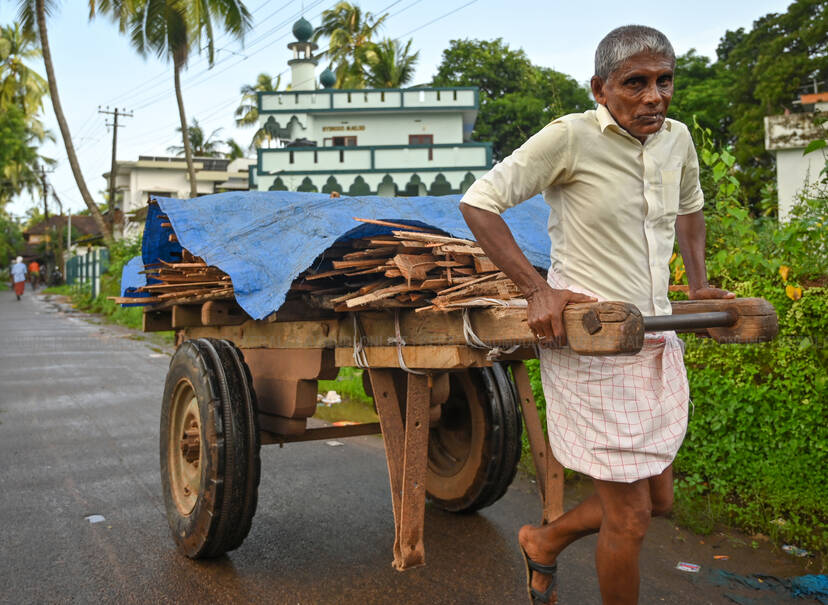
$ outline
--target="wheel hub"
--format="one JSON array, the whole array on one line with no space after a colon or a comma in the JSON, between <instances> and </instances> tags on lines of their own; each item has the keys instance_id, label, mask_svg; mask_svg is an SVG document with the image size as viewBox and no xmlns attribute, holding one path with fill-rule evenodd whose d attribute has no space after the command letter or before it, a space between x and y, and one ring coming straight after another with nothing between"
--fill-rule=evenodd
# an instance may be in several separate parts
<instances>
[{"instance_id":1,"label":"wheel hub","mask_svg":"<svg viewBox=\"0 0 828 605\"><path fill-rule=\"evenodd\" d=\"M201 487L201 470L202 440L198 401L192 385L186 380L182 380L175 388L171 409L171 427L167 450L170 486L173 499L176 506L182 515L189 515L194 509Z\"/></svg>"},{"instance_id":2,"label":"wheel hub","mask_svg":"<svg viewBox=\"0 0 828 605\"><path fill-rule=\"evenodd\" d=\"M182 454L187 463L198 465L200 453L200 432L197 420L193 418L190 420L188 428L185 429L180 444Z\"/></svg>"}]
</instances>

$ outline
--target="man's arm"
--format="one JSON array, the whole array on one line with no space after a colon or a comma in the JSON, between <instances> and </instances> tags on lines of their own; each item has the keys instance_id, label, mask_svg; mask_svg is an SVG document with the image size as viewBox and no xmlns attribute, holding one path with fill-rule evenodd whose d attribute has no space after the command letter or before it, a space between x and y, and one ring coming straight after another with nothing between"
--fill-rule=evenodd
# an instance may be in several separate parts
<instances>
[{"instance_id":1,"label":"man's arm","mask_svg":"<svg viewBox=\"0 0 828 605\"><path fill-rule=\"evenodd\" d=\"M499 214L461 203L460 208L465 220L480 246L491 260L515 283L522 292L528 303L527 314L529 327L545 344L565 344L565 331L562 319L563 308L570 302L591 302L597 300L588 296L566 290L556 290L551 288L546 281L531 264L517 245L509 228Z\"/></svg>"},{"instance_id":2,"label":"man's arm","mask_svg":"<svg viewBox=\"0 0 828 605\"><path fill-rule=\"evenodd\" d=\"M709 299L734 298L734 294L722 289L710 287L707 280L705 257L706 230L703 212L700 210L692 213L677 216L676 225L676 232L680 252L683 259L688 279L689 289L689 296L690 300Z\"/></svg>"}]
</instances>

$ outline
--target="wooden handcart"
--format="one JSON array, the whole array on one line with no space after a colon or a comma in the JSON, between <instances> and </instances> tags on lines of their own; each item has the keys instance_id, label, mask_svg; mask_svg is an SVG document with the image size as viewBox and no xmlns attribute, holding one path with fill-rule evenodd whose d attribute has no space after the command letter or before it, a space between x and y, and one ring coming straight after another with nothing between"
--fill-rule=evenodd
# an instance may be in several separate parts
<instances>
[{"instance_id":1,"label":"wooden handcart","mask_svg":"<svg viewBox=\"0 0 828 605\"><path fill-rule=\"evenodd\" d=\"M250 529L255 511L260 467L259 446L382 433L390 480L395 528L393 565L399 571L424 564L423 529L426 498L447 511L466 512L489 506L503 496L515 475L524 421L530 442L546 522L563 513L563 472L545 440L523 360L537 356L537 348L523 308L490 308L434 313L364 311L347 314L300 308L282 309L266 320L251 320L234 302L210 300L150 307L144 311L145 331L176 330L178 347L166 378L161 421L161 468L167 514L178 549L191 558L214 557L240 546ZM640 349L646 331L672 330L696 332L722 342L746 343L770 340L776 333L776 315L772 306L761 298L673 303L673 316L644 319L633 305L611 302L570 305L564 315L570 347L582 354L631 354ZM374 400L380 423L308 428L307 421L317 410L317 380L335 378L341 367L362 367L365 390Z\"/></svg>"}]
</instances>

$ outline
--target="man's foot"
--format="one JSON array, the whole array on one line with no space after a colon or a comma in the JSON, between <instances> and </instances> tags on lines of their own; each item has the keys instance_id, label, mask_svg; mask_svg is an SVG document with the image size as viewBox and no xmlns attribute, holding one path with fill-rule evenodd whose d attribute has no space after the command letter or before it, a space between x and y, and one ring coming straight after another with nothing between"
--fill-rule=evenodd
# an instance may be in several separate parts
<instances>
[{"instance_id":1,"label":"man's foot","mask_svg":"<svg viewBox=\"0 0 828 605\"><path fill-rule=\"evenodd\" d=\"M536 526L526 525L519 530L519 542L525 556L531 561L542 566L554 566L559 551L554 550L554 545L550 543L549 537L552 530L551 526ZM531 575L531 581L530 585L536 594L544 594L552 583L556 581L554 573L543 573L530 567ZM550 594L547 602L551 604L557 603L557 592L554 588ZM532 603L541 603L544 601L535 598Z\"/></svg>"}]
</instances>

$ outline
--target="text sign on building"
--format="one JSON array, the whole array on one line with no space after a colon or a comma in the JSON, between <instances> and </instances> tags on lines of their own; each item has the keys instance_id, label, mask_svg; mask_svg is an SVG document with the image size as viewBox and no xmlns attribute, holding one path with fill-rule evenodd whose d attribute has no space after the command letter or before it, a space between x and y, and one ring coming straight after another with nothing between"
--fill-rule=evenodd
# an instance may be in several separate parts
<instances>
[{"instance_id":1,"label":"text sign on building","mask_svg":"<svg viewBox=\"0 0 828 605\"><path fill-rule=\"evenodd\" d=\"M322 129L323 132L343 131L365 131L365 125L341 125L339 126L323 126Z\"/></svg>"}]
</instances>

